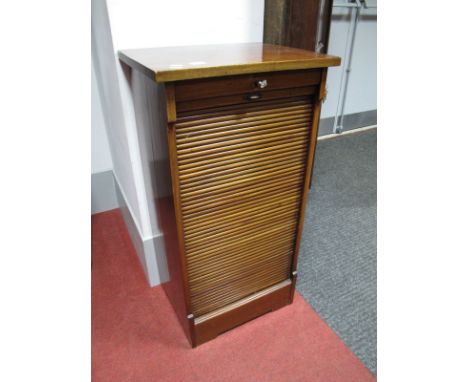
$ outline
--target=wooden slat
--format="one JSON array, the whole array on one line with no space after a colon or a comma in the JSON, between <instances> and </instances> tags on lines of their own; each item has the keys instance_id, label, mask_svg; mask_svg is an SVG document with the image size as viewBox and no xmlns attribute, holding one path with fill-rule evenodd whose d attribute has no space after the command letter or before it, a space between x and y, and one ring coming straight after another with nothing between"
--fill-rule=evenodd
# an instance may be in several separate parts
<instances>
[{"instance_id":1,"label":"wooden slat","mask_svg":"<svg viewBox=\"0 0 468 382\"><path fill-rule=\"evenodd\" d=\"M199 251L199 253L191 254L191 258L187 260L187 264L191 264L191 271L193 275L197 270L197 264L213 265L217 263L220 264L226 260L234 256L238 259L241 259L245 256L250 256L250 250L259 248L262 244L290 242L291 238L286 235L294 231L295 227L291 228L292 224L287 227L282 227L269 234L265 234L260 237L256 236L255 240L247 240L241 243L238 243L238 246L230 246L230 248L216 248L210 251ZM207 272L203 268L200 272Z\"/></svg>"},{"instance_id":2,"label":"wooden slat","mask_svg":"<svg viewBox=\"0 0 468 382\"><path fill-rule=\"evenodd\" d=\"M258 162L249 163L242 165L237 168L229 168L215 171L214 173L204 175L196 177L192 177L181 181L181 186L193 188L200 185L205 186L212 185L218 182L232 178L234 176L240 176L249 174L282 166L293 165L297 163L297 161L305 159L305 152L298 152L291 154L287 157L280 158L276 160L269 160Z\"/></svg>"},{"instance_id":3,"label":"wooden slat","mask_svg":"<svg viewBox=\"0 0 468 382\"><path fill-rule=\"evenodd\" d=\"M181 137L187 134L193 134L211 129L212 132L219 130L223 127L233 125L231 124L240 125L250 123L264 124L273 119L280 119L295 117L304 113L311 112L312 108L307 104L301 103L295 106L246 112L241 115L232 114L228 116L224 115L220 116L215 116L201 120L191 121L180 123L181 127L178 127L177 136Z\"/></svg>"},{"instance_id":4,"label":"wooden slat","mask_svg":"<svg viewBox=\"0 0 468 382\"><path fill-rule=\"evenodd\" d=\"M194 262L192 259L199 259L210 258L212 254L222 251L226 252L232 249L237 249L244 245L255 244L255 240L260 240L266 237L274 237L281 234L287 230L295 227L295 222L293 218L285 222L279 222L275 225L266 227L267 231L263 230L259 227L251 232L247 237L225 244L213 244L208 249L204 248L188 251L187 252L187 257L189 265Z\"/></svg>"},{"instance_id":5,"label":"wooden slat","mask_svg":"<svg viewBox=\"0 0 468 382\"><path fill-rule=\"evenodd\" d=\"M181 183L185 185L191 184L203 181L213 180L217 178L221 178L226 174L238 173L261 167L266 168L273 164L291 163L298 160L306 155L306 149L303 147L298 147L292 152L279 152L274 155L268 155L252 157L245 157L238 161L238 164L229 162L226 163L221 161L216 165L211 166L211 170L206 168L197 171L187 172L185 176L181 179Z\"/></svg>"},{"instance_id":6,"label":"wooden slat","mask_svg":"<svg viewBox=\"0 0 468 382\"><path fill-rule=\"evenodd\" d=\"M204 158L206 157L196 158L190 162L181 165L181 174L184 174L190 171L201 169L219 164L234 163L240 161L238 160L253 158L264 155L269 155L276 152L284 152L285 150L289 150L293 151L302 149L306 147L303 141L303 137L294 137L285 142L287 143L281 142L274 144L274 143L262 148L251 150L249 151L249 155L246 157L244 152L232 153L225 153L222 157L218 156L214 158Z\"/></svg>"},{"instance_id":7,"label":"wooden slat","mask_svg":"<svg viewBox=\"0 0 468 382\"><path fill-rule=\"evenodd\" d=\"M191 286L195 287L206 280L211 280L217 276L229 280L231 274L243 274L243 267L253 267L255 270L255 264L264 259L270 259L276 255L285 259L289 259L293 251L293 243L289 240L284 240L280 242L269 243L270 248L266 249L259 247L250 248L242 257L236 258L237 261L232 261L232 257L216 259L217 261L213 263L209 262L203 263L197 263L189 272L192 279L191 282ZM205 272L195 272L202 266L207 268Z\"/></svg>"},{"instance_id":8,"label":"wooden slat","mask_svg":"<svg viewBox=\"0 0 468 382\"><path fill-rule=\"evenodd\" d=\"M191 283L194 285L199 282L205 280L210 280L222 274L225 277L229 277L230 272L236 272L244 266L249 266L265 258L272 258L276 256L283 256L287 251L292 250L292 245L291 240L284 240L281 242L276 241L272 242L270 241L262 245L257 245L249 251L242 253L243 257L233 257L222 260L223 264L223 268L219 268L219 263L210 263L205 266L204 272L199 272L198 274L194 272L191 273ZM255 251L255 257L250 255Z\"/></svg>"},{"instance_id":9,"label":"wooden slat","mask_svg":"<svg viewBox=\"0 0 468 382\"><path fill-rule=\"evenodd\" d=\"M265 163L277 163L286 160L295 160L296 157L305 155L307 149L296 149L291 154L291 150L287 150L285 151L281 150L274 154L258 156L250 156L241 161L242 160L225 163L220 163L215 166L215 165L195 171L188 172L180 176L181 182L182 184L186 181L195 181L208 178L209 179L220 174L228 173L235 170L241 171Z\"/></svg>"},{"instance_id":10,"label":"wooden slat","mask_svg":"<svg viewBox=\"0 0 468 382\"><path fill-rule=\"evenodd\" d=\"M228 144L227 140L250 137L256 137L260 133L266 133L270 134L277 131L290 131L296 126L301 126L305 123L310 123L310 114L304 113L303 115L299 115L294 118L289 117L285 118L264 120L263 123L252 123L235 125L209 128L207 132L188 133L177 138L178 146L181 150L185 148L196 147L208 145L211 143L222 142Z\"/></svg>"},{"instance_id":11,"label":"wooden slat","mask_svg":"<svg viewBox=\"0 0 468 382\"><path fill-rule=\"evenodd\" d=\"M238 225L244 224L247 219L260 219L271 213L279 213L283 210L289 208L294 201L300 196L300 192L296 190L290 193L287 191L277 195L274 194L268 195L263 202L255 204L255 200L245 202L212 211L202 216L194 215L190 221L186 220L185 229L187 239L191 239L195 235L203 235L208 232L216 232L227 227L234 227Z\"/></svg>"},{"instance_id":12,"label":"wooden slat","mask_svg":"<svg viewBox=\"0 0 468 382\"><path fill-rule=\"evenodd\" d=\"M270 145L286 142L292 138L302 138L307 136L307 129L303 129L308 125L305 123L299 126L300 128L294 131L285 131L281 133L268 136L268 134L266 134L259 136L254 140L247 140L246 142L236 143L231 142L227 145L217 144L212 147L201 147L198 149L181 150L179 157L180 162L184 163L191 160L192 164L198 158L202 159L215 157L218 158L230 153L240 153L244 154L248 151L267 147Z\"/></svg>"},{"instance_id":13,"label":"wooden slat","mask_svg":"<svg viewBox=\"0 0 468 382\"><path fill-rule=\"evenodd\" d=\"M288 265L287 262L278 267L272 268L274 269L264 268L251 273L242 278L225 280L224 284L220 285L215 288L207 288L200 292L191 294L191 298L194 304L198 304L208 302L216 302L220 301L224 304L233 297L236 298L245 293L254 293L257 289L259 287L263 289L263 285L265 285L265 281L273 283L278 282L277 280L283 280L287 278L287 269ZM266 284L266 288L270 285Z\"/></svg>"},{"instance_id":14,"label":"wooden slat","mask_svg":"<svg viewBox=\"0 0 468 382\"><path fill-rule=\"evenodd\" d=\"M260 228L258 222L251 222L240 227L233 228L213 233L215 234L204 236L199 235L198 240L186 240L186 247L187 251L195 250L196 251L213 248L214 244L218 247L223 247L235 242L239 245L239 240L241 240L245 237L254 234L255 232L262 231L275 226L280 222L285 221L295 221L297 214L293 205L289 206L289 211L282 211L282 214L274 215L270 215L261 222L261 226Z\"/></svg>"},{"instance_id":15,"label":"wooden slat","mask_svg":"<svg viewBox=\"0 0 468 382\"><path fill-rule=\"evenodd\" d=\"M206 264L207 268L207 271L203 273L191 273L191 278L190 282L193 287L203 285L225 279L229 280L231 274L241 275L252 268L257 271L260 270L254 265L263 262L272 261L277 258L280 259L288 260L290 256L284 256L284 253L292 253L293 249L293 243L284 240L281 242L275 242L275 244L269 244L269 246L251 248L249 252L243 254L244 256L238 259L228 258L229 259L218 260L217 264ZM219 264L222 260L223 267L219 269ZM251 255L255 253L255 257Z\"/></svg>"},{"instance_id":16,"label":"wooden slat","mask_svg":"<svg viewBox=\"0 0 468 382\"><path fill-rule=\"evenodd\" d=\"M174 125L176 144L180 197L184 235L184 246L192 311L196 317L227 305L270 286L288 279L294 250L299 209L302 201L308 142L312 120L312 99L303 97L232 106L226 106L187 113L178 113L178 120Z\"/></svg>"},{"instance_id":17,"label":"wooden slat","mask_svg":"<svg viewBox=\"0 0 468 382\"><path fill-rule=\"evenodd\" d=\"M229 279L230 272L234 272L247 264L254 265L263 258L268 258L276 255L279 256L282 254L288 258L293 249L291 241L283 239L282 241L276 240L271 242L259 244L258 246L252 247L239 257L233 257L233 256L222 259L216 259L216 262L199 263L190 270L191 285L196 286L199 280L208 280L218 276L219 275L223 275Z\"/></svg>"},{"instance_id":18,"label":"wooden slat","mask_svg":"<svg viewBox=\"0 0 468 382\"><path fill-rule=\"evenodd\" d=\"M287 109L281 112L273 111L252 117L245 117L233 116L233 119L228 119L224 118L219 121L214 121L210 120L209 123L186 127L187 128L180 128L177 133L177 138L182 139L202 135L213 136L217 134L222 134L224 130L235 129L239 130L243 127L256 126L262 126L278 122L286 121L303 117L310 117L311 108L306 104L299 109L295 108L295 110Z\"/></svg>"},{"instance_id":19,"label":"wooden slat","mask_svg":"<svg viewBox=\"0 0 468 382\"><path fill-rule=\"evenodd\" d=\"M280 272L284 272L289 264L289 260L287 256L284 256L284 250L281 256L269 256L261 261L257 261L253 264L243 267L239 267L232 272L228 273L224 273L214 278L212 275L203 282L199 281L191 284L191 296L207 295L206 291L212 291L216 289L220 289L222 287L234 287L236 282L241 282L255 275L260 276L265 269L264 275L268 275L268 268L280 268Z\"/></svg>"},{"instance_id":20,"label":"wooden slat","mask_svg":"<svg viewBox=\"0 0 468 382\"><path fill-rule=\"evenodd\" d=\"M269 182L269 178L263 181L265 182L256 184L254 191L248 184L246 188L236 190L230 193L202 198L190 202L186 205L182 205L182 208L184 215L193 214L197 213L198 216L202 216L201 211L207 211L218 208L223 208L232 204L238 204L246 198L260 195L267 191L276 190L282 190L285 188L295 189L301 185L301 179L298 179L296 173L291 173L293 174L284 175L281 180L277 179L273 182Z\"/></svg>"},{"instance_id":21,"label":"wooden slat","mask_svg":"<svg viewBox=\"0 0 468 382\"><path fill-rule=\"evenodd\" d=\"M304 164L300 163L293 167L277 170L266 171L258 175L247 177L249 178L231 181L224 184L210 187L205 190L185 191L182 200L183 205L184 205L200 197L206 198L217 194L218 193L227 193L233 191L242 190L246 188L255 188L255 186L262 182L266 183L270 177L274 177L279 178L283 176L290 175L303 174ZM284 182L279 181L275 184L283 184Z\"/></svg>"},{"instance_id":22,"label":"wooden slat","mask_svg":"<svg viewBox=\"0 0 468 382\"><path fill-rule=\"evenodd\" d=\"M210 190L216 187L220 189L227 184L233 184L236 182L241 182L244 180L260 179L272 173L278 173L282 170L294 170L297 168L303 168L304 166L296 160L294 161L272 165L266 165L252 168L236 173L234 172L230 174L219 176L209 181L199 182L200 183L193 182L181 184L181 189L187 191L187 194L200 190ZM299 157L304 159L304 156Z\"/></svg>"}]
</instances>

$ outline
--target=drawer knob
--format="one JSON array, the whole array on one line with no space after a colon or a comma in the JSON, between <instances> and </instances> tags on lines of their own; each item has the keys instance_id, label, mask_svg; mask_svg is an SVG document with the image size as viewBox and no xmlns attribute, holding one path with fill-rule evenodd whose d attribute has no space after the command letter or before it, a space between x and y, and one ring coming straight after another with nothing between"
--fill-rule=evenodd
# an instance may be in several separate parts
<instances>
[{"instance_id":1,"label":"drawer knob","mask_svg":"<svg viewBox=\"0 0 468 382\"><path fill-rule=\"evenodd\" d=\"M268 83L266 79L262 80L260 80L255 83L256 87L260 88L262 89L267 87Z\"/></svg>"}]
</instances>

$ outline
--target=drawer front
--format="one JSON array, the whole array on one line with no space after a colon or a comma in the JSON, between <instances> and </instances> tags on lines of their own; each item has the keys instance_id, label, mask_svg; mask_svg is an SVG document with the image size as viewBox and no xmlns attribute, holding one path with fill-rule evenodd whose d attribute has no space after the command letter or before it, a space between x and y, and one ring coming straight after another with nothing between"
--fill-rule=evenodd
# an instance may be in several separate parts
<instances>
[{"instance_id":1,"label":"drawer front","mask_svg":"<svg viewBox=\"0 0 468 382\"><path fill-rule=\"evenodd\" d=\"M267 92L272 90L287 89L315 86L320 83L321 75L321 69L314 70L303 70L243 75L231 76L219 78L184 81L175 82L175 94L176 102L184 102L186 101L239 94L243 94L255 92Z\"/></svg>"},{"instance_id":2,"label":"drawer front","mask_svg":"<svg viewBox=\"0 0 468 382\"><path fill-rule=\"evenodd\" d=\"M179 115L188 111L192 111L201 109L246 103L254 104L259 101L281 99L281 98L290 97L310 95L316 94L318 90L316 86L308 86L306 87L302 87L286 89L281 89L258 92L240 94L236 94L211 98L207 98L185 101L176 103L177 114Z\"/></svg>"},{"instance_id":3,"label":"drawer front","mask_svg":"<svg viewBox=\"0 0 468 382\"><path fill-rule=\"evenodd\" d=\"M179 185L189 290L193 313L196 317L227 305L289 278L303 187L312 118L312 97L307 96L196 111L182 114L174 125L176 137L176 152L179 176Z\"/></svg>"}]
</instances>

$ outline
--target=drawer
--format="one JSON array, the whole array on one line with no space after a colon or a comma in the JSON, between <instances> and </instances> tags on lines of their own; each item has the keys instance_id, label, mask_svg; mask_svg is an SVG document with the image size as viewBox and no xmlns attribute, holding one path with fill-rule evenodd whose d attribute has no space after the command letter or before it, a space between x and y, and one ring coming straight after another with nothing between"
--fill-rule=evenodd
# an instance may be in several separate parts
<instances>
[{"instance_id":1,"label":"drawer","mask_svg":"<svg viewBox=\"0 0 468 382\"><path fill-rule=\"evenodd\" d=\"M301 70L266 73L230 76L218 78L202 79L174 82L176 102L182 102L207 98L237 95L253 92L264 92L276 90L297 88L314 86L319 84L321 79L321 69L315 69L311 70Z\"/></svg>"},{"instance_id":2,"label":"drawer","mask_svg":"<svg viewBox=\"0 0 468 382\"><path fill-rule=\"evenodd\" d=\"M286 98L293 98L303 96L312 96L318 93L318 86L305 86L292 88L250 92L207 98L189 100L176 103L177 116L179 117L183 116L186 112L190 112L203 109L233 105L244 104L254 104L260 101L271 101Z\"/></svg>"}]
</instances>

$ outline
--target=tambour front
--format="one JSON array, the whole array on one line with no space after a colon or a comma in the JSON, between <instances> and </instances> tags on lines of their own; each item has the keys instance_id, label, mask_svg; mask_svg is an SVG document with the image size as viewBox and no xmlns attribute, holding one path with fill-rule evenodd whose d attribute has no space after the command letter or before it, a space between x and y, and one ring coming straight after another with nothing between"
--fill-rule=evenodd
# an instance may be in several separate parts
<instances>
[{"instance_id":1,"label":"tambour front","mask_svg":"<svg viewBox=\"0 0 468 382\"><path fill-rule=\"evenodd\" d=\"M234 327L292 302L296 277L296 268L307 196L311 179L321 102L324 96L327 67L339 65L340 58L297 49L264 44L236 44L234 45L146 49L119 52L120 60L129 68L130 78L135 70L153 90L142 96L159 98L158 102L146 102L155 107L159 122L149 126L152 135L159 139L166 162L172 188L172 195L155 201L164 228L166 254L170 277L163 285L193 346L201 344ZM154 169L154 178L158 177L162 166Z\"/></svg>"}]
</instances>

